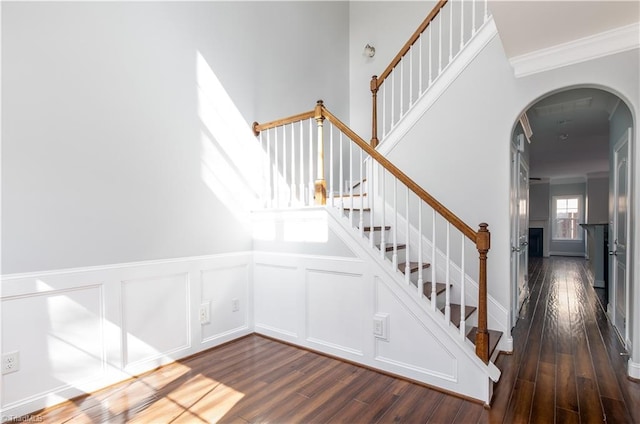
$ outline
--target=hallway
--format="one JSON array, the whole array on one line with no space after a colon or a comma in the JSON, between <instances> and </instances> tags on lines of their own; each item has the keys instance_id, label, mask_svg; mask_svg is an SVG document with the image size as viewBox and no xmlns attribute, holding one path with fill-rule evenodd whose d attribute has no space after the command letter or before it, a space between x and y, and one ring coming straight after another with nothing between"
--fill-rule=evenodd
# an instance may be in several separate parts
<instances>
[{"instance_id":1,"label":"hallway","mask_svg":"<svg viewBox=\"0 0 640 424\"><path fill-rule=\"evenodd\" d=\"M496 388L489 416L491 422L520 423L533 422L552 423L605 422L614 423L640 423L640 382L633 382L626 378L626 363L622 346L607 319L594 290L590 287L584 258L551 257L547 258L529 258L529 281L530 297L524 304L514 331L514 355L501 355L497 363L503 374Z\"/></svg>"}]
</instances>

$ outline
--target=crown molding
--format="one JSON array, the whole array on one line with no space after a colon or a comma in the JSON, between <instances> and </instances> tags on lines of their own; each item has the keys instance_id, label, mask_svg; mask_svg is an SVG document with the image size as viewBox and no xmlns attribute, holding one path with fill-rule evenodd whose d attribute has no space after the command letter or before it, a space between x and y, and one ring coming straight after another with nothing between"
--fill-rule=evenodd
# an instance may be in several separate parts
<instances>
[{"instance_id":1,"label":"crown molding","mask_svg":"<svg viewBox=\"0 0 640 424\"><path fill-rule=\"evenodd\" d=\"M640 22L632 24L547 48L528 53L510 58L509 60L515 72L517 78L562 67L634 49L640 48Z\"/></svg>"}]
</instances>

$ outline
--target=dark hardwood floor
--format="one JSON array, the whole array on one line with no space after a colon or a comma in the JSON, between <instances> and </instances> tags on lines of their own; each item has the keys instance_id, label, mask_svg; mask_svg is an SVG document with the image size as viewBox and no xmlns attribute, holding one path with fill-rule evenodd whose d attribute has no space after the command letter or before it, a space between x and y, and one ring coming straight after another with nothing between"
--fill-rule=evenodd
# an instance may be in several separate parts
<instances>
[{"instance_id":1,"label":"dark hardwood floor","mask_svg":"<svg viewBox=\"0 0 640 424\"><path fill-rule=\"evenodd\" d=\"M147 423L262 422L285 423L385 423L390 422L427 423L524 423L528 422L557 423L605 422L614 423L640 423L640 383L629 381L625 376L625 357L620 356L622 348L587 280L584 260L567 258L532 259L530 266L530 296L523 306L520 319L514 329L514 354L500 356L497 363L503 375L496 387L491 409L486 409L480 404L447 395L431 389L258 336L252 335L68 403L33 414L46 423L115 423L134 422Z\"/></svg>"}]
</instances>

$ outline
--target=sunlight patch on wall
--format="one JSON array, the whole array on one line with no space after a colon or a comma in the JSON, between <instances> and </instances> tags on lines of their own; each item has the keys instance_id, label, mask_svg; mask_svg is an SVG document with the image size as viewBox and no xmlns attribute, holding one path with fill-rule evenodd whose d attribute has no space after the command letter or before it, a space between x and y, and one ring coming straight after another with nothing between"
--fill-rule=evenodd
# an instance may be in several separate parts
<instances>
[{"instance_id":1,"label":"sunlight patch on wall","mask_svg":"<svg viewBox=\"0 0 640 424\"><path fill-rule=\"evenodd\" d=\"M253 236L255 240L293 242L324 243L328 242L329 237L329 233L327 212L322 209L310 209L306 210L276 211L269 213L261 213L253 219Z\"/></svg>"},{"instance_id":2,"label":"sunlight patch on wall","mask_svg":"<svg viewBox=\"0 0 640 424\"><path fill-rule=\"evenodd\" d=\"M201 171L202 179L215 195L219 197L230 210L234 211L238 208L251 209L258 205L260 193L264 184L262 176L263 153L249 126L202 55L198 51L196 57L198 108L198 114L202 124L201 139L202 150Z\"/></svg>"}]
</instances>

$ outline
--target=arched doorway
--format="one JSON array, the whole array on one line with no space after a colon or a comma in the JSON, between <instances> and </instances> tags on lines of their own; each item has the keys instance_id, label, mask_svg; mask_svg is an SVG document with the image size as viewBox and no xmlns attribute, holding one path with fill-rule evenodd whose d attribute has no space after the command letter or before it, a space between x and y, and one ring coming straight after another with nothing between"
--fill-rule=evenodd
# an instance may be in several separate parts
<instances>
[{"instance_id":1,"label":"arched doorway","mask_svg":"<svg viewBox=\"0 0 640 424\"><path fill-rule=\"evenodd\" d=\"M532 253L544 256L575 256L587 258L594 282L610 318L624 341L629 347L629 303L632 281L629 277L630 211L631 140L632 114L623 100L615 94L599 88L581 87L563 89L542 96L530 104L515 124L512 133L511 162L511 228L512 324L515 325L520 307L527 295L527 258Z\"/></svg>"}]
</instances>

